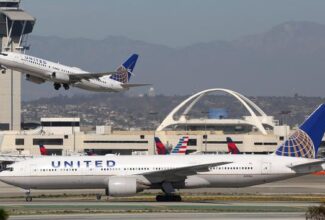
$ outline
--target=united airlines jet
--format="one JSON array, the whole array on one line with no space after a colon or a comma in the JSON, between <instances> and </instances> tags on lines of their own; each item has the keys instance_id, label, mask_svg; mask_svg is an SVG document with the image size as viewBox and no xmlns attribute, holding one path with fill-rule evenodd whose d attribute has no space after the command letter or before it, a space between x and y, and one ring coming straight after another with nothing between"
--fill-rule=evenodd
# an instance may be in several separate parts
<instances>
[{"instance_id":1,"label":"united airlines jet","mask_svg":"<svg viewBox=\"0 0 325 220\"><path fill-rule=\"evenodd\" d=\"M87 90L101 92L118 92L127 90L133 87L145 86L150 84L130 84L129 82L138 58L138 54L134 54L114 72L91 73L76 67L71 67L39 58L23 54L10 52L1 52L0 57L1 73L5 74L7 68L19 71L26 74L26 80L30 81L37 84L45 83L47 81L52 81L54 86L55 90L59 90L62 85L66 91L72 86Z\"/></svg>"},{"instance_id":2,"label":"united airlines jet","mask_svg":"<svg viewBox=\"0 0 325 220\"><path fill-rule=\"evenodd\" d=\"M156 197L157 201L181 201L181 196L176 193L176 189L211 187L246 187L300 176L323 170L325 166L325 160L317 158L317 154L325 129L325 104L323 104L283 143L279 146L273 154L265 155L226 154L220 155L198 155L178 156L174 155L128 156L117 156L113 155L88 157L84 156L70 157L41 157L15 163L0 173L0 181L22 188L26 190L26 201L31 201L30 189L104 189L107 196L130 196L147 189L160 189L165 193Z\"/></svg>"}]
</instances>

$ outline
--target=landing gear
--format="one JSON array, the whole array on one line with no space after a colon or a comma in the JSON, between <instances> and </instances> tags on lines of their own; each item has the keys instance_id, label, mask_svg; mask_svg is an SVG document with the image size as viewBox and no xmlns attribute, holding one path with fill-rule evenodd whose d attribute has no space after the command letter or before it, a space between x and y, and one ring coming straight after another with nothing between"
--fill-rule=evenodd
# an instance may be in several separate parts
<instances>
[{"instance_id":1,"label":"landing gear","mask_svg":"<svg viewBox=\"0 0 325 220\"><path fill-rule=\"evenodd\" d=\"M156 201L159 202L181 202L182 200L181 196L180 195L170 194L167 194L163 195L157 195L156 197Z\"/></svg>"},{"instance_id":2,"label":"landing gear","mask_svg":"<svg viewBox=\"0 0 325 220\"><path fill-rule=\"evenodd\" d=\"M63 86L65 90L69 90L70 86L69 88L69 84L63 84Z\"/></svg>"},{"instance_id":3,"label":"landing gear","mask_svg":"<svg viewBox=\"0 0 325 220\"><path fill-rule=\"evenodd\" d=\"M25 196L26 194L25 199L25 201L28 202L32 202L32 198L31 194L30 196L31 192L29 189L27 192L26 190Z\"/></svg>"},{"instance_id":4,"label":"landing gear","mask_svg":"<svg viewBox=\"0 0 325 220\"><path fill-rule=\"evenodd\" d=\"M170 182L163 182L161 186L163 191L166 194L162 195L157 195L156 197L156 201L161 202L172 202L170 201L177 202L181 202L182 200L181 196L176 194L175 195L175 190L173 186Z\"/></svg>"},{"instance_id":5,"label":"landing gear","mask_svg":"<svg viewBox=\"0 0 325 220\"><path fill-rule=\"evenodd\" d=\"M59 90L61 88L61 84L57 83L54 83L54 88L55 90Z\"/></svg>"},{"instance_id":6,"label":"landing gear","mask_svg":"<svg viewBox=\"0 0 325 220\"><path fill-rule=\"evenodd\" d=\"M97 194L96 196L96 200L99 200L97 201L101 200L102 195L101 194Z\"/></svg>"},{"instance_id":7,"label":"landing gear","mask_svg":"<svg viewBox=\"0 0 325 220\"><path fill-rule=\"evenodd\" d=\"M2 74L5 74L6 72L6 68L4 66L0 65L0 69Z\"/></svg>"}]
</instances>

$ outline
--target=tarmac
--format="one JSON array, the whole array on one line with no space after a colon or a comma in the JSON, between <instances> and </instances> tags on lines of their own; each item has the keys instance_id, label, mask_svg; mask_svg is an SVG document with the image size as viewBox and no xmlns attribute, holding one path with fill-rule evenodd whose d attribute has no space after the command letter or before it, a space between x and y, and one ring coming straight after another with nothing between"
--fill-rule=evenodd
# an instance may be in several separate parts
<instances>
[{"instance_id":1,"label":"tarmac","mask_svg":"<svg viewBox=\"0 0 325 220\"><path fill-rule=\"evenodd\" d=\"M203 193L226 194L284 194L282 193L291 194L325 194L325 175L321 176L312 175L304 176L276 182L260 185L250 187L240 188L209 188L195 189L181 190L180 193ZM77 195L80 194L89 194L104 193L104 190L32 190L32 195L39 195L48 194L52 195L73 194ZM24 196L24 190L11 186L0 182L0 198L7 197ZM158 193L162 191L156 190L148 190L144 192Z\"/></svg>"},{"instance_id":2,"label":"tarmac","mask_svg":"<svg viewBox=\"0 0 325 220\"><path fill-rule=\"evenodd\" d=\"M82 214L70 215L61 215L39 216L35 215L31 216L14 216L9 219L10 220L57 220L57 219L64 220L80 219L81 220L104 220L108 219L127 220L131 219L138 220L145 220L149 219L162 220L170 219L185 220L193 220L200 219L205 220L224 219L228 220L251 219L257 219L272 220L276 219L287 220L294 220L305 219L304 213L145 213L143 214L106 214L86 215Z\"/></svg>"}]
</instances>

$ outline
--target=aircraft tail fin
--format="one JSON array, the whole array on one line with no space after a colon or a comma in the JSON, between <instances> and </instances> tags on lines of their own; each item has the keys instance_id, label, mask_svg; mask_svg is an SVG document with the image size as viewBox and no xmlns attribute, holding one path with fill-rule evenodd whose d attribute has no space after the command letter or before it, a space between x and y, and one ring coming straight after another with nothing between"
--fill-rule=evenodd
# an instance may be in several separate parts
<instances>
[{"instance_id":1,"label":"aircraft tail fin","mask_svg":"<svg viewBox=\"0 0 325 220\"><path fill-rule=\"evenodd\" d=\"M180 139L177 145L172 149L171 154L181 154L185 155L187 150L188 146L189 137L187 136L185 136L181 138Z\"/></svg>"},{"instance_id":2,"label":"aircraft tail fin","mask_svg":"<svg viewBox=\"0 0 325 220\"><path fill-rule=\"evenodd\" d=\"M133 74L133 71L134 69L139 56L137 55L139 54L132 54L121 66L117 68L117 73L111 75L110 78L119 82L126 84L128 83L130 79Z\"/></svg>"},{"instance_id":3,"label":"aircraft tail fin","mask_svg":"<svg viewBox=\"0 0 325 220\"><path fill-rule=\"evenodd\" d=\"M165 146L158 137L153 138L155 139L156 151L158 155L164 155L168 154L168 151L166 147Z\"/></svg>"},{"instance_id":4,"label":"aircraft tail fin","mask_svg":"<svg viewBox=\"0 0 325 220\"><path fill-rule=\"evenodd\" d=\"M228 147L228 152L232 154L240 154L240 152L236 145L236 143L229 137L226 138Z\"/></svg>"},{"instance_id":5,"label":"aircraft tail fin","mask_svg":"<svg viewBox=\"0 0 325 220\"><path fill-rule=\"evenodd\" d=\"M47 150L43 144L40 144L39 146L40 154L43 156L47 155Z\"/></svg>"},{"instance_id":6,"label":"aircraft tail fin","mask_svg":"<svg viewBox=\"0 0 325 220\"><path fill-rule=\"evenodd\" d=\"M276 155L283 156L297 157L310 158L316 158L317 156L318 149L321 143L321 141L325 131L325 104L322 104L311 114L299 128L299 129L292 134L286 141L279 146L275 152Z\"/></svg>"}]
</instances>

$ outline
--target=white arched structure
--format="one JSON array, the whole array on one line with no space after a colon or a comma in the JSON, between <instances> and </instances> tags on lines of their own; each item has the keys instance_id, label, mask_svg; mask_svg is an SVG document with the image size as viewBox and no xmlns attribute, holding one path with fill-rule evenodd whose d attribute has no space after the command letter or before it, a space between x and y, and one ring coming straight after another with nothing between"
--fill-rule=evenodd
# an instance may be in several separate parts
<instances>
[{"instance_id":1,"label":"white arched structure","mask_svg":"<svg viewBox=\"0 0 325 220\"><path fill-rule=\"evenodd\" d=\"M247 110L250 114L250 116L245 117L245 120L234 120L238 123L249 124L256 127L261 133L266 135L267 133L263 125L264 124L274 127L273 117L267 116L264 111L260 108L254 103L246 97L234 91L228 89L218 88L214 88L212 89L208 89L195 94L185 100L170 112L157 129L157 131L161 131L168 127L168 126L175 125L188 122L186 116L193 107L201 98L210 93L217 92L224 92L232 96L238 100ZM188 104L187 108L186 108L177 121L174 117L177 112L187 104ZM222 119L223 123L226 119Z\"/></svg>"}]
</instances>

